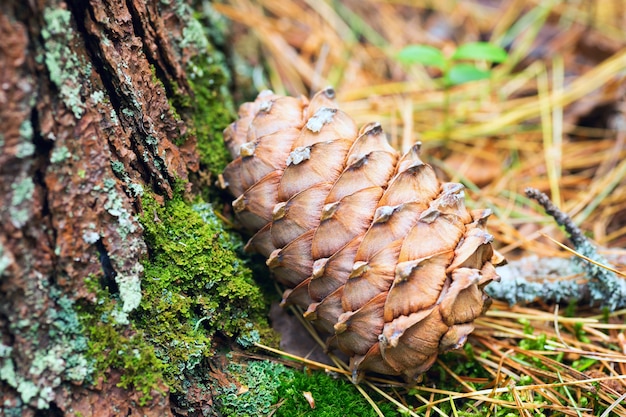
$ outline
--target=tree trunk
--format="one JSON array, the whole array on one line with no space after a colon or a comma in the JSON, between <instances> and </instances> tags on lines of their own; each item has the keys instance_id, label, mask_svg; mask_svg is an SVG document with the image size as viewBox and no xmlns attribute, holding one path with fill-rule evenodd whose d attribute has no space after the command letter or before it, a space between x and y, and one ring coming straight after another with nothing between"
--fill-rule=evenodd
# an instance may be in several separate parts
<instances>
[{"instance_id":1,"label":"tree trunk","mask_svg":"<svg viewBox=\"0 0 626 417\"><path fill-rule=\"evenodd\" d=\"M223 98L223 74L207 64L215 57L199 22L193 18L190 5L175 1L54 0L3 1L0 8L0 192L3 196L0 208L0 415L172 415L167 385L160 380L143 393L124 379L124 370L110 366L103 375L95 373L88 353L95 346L86 334L83 311L104 301L94 293L93 285L116 296L117 304L113 317L122 337L131 337L134 331L128 324L140 304L144 262L148 255L144 229L137 216L142 212L142 195L150 194L160 203L181 192L192 193L191 176L198 182L208 177L201 172L219 170L220 151L212 150L214 135L228 123L229 109ZM213 117L209 128L199 125L199 117ZM214 111L198 106L215 100ZM202 80L202 91L193 86ZM116 353L104 346L105 354ZM154 221L160 221L154 208Z\"/></svg>"}]
</instances>

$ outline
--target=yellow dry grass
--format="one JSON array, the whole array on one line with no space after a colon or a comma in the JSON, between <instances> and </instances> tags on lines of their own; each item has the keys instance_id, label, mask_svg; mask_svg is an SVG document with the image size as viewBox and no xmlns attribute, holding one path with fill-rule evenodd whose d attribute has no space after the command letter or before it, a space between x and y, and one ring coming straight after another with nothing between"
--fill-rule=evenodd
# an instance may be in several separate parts
<instances>
[{"instance_id":1,"label":"yellow dry grass","mask_svg":"<svg viewBox=\"0 0 626 417\"><path fill-rule=\"evenodd\" d=\"M234 22L236 54L248 62L257 62L250 75L255 89L270 88L279 93L306 94L331 84L336 89L341 107L360 124L379 120L396 148L405 149L417 140L423 141L424 158L450 180L463 182L469 190L468 204L491 208L495 214L488 223L501 252L510 259L535 254L541 256L570 256L544 234L567 244L565 236L543 210L524 196L524 188L531 186L548 193L554 202L602 247L619 251L626 246L626 107L623 103L626 87L626 0L557 1L525 0L490 1L414 0L321 1L229 0L213 7ZM449 388L455 380L457 389L453 391L418 385L407 398L407 390L375 387L402 407L412 404L411 415L443 415L438 404L450 403L454 413L486 406L496 416L502 408L521 416L547 415L590 416L626 415L626 342L624 337L626 310L603 314L602 310L580 307L571 318L555 305L511 306L496 302L486 316L479 321L471 342L474 362L484 371L481 377L466 376L439 362ZM444 91L437 82L438 72L420 65L403 66L394 58L401 48L410 44L430 44L449 54L459 44L483 39L508 48L509 61L495 68L491 79L466 84Z\"/></svg>"}]
</instances>

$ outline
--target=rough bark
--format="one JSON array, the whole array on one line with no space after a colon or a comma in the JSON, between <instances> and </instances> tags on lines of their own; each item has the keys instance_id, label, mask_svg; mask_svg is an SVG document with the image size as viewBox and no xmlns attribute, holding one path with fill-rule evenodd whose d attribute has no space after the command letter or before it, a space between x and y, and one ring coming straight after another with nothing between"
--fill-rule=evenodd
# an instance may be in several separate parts
<instances>
[{"instance_id":1,"label":"rough bark","mask_svg":"<svg viewBox=\"0 0 626 417\"><path fill-rule=\"evenodd\" d=\"M78 302L96 302L88 278L119 294L118 322L123 323L139 304L141 297L142 260L148 255L142 227L137 218L142 193L153 192L160 199L172 197L177 182L185 183L189 192L188 178L199 171L201 158L196 150L196 135L187 129L194 113L191 105L171 106L176 97L194 97L189 70L199 70L192 61L206 41L193 23L190 6L174 1L55 0L9 1L0 4L0 192L3 197L0 206L0 415L35 415L39 409L50 415L171 415L166 386L160 385L148 402L131 387L122 388L118 371L110 371L105 378L90 382L89 358L85 358L86 342L75 308Z\"/></svg>"}]
</instances>

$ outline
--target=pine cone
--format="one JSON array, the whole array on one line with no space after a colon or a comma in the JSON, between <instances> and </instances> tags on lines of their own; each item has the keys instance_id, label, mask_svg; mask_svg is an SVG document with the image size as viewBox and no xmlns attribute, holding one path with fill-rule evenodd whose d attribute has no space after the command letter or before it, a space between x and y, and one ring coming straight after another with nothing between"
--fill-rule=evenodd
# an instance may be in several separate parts
<instances>
[{"instance_id":1,"label":"pine cone","mask_svg":"<svg viewBox=\"0 0 626 417\"><path fill-rule=\"evenodd\" d=\"M241 105L238 120L225 130L225 142L234 159L223 172L221 182L236 198L232 205L241 223L254 234L246 246L247 250L261 253L278 281L287 287L282 304L297 304L305 310L304 317L329 336L328 348L338 348L349 355L354 380L358 382L364 371L390 375L402 375L410 381L431 367L439 352L462 346L473 329L473 322L488 306L489 300L482 287L498 277L494 267L502 258L491 248L492 236L484 229L490 210L469 211L465 208L463 186L456 183L439 183L433 169L419 159L419 143L402 157L389 145L379 123L368 124L359 131L351 118L336 107L333 89L327 88L310 99L278 96L268 91L261 93L255 101Z\"/></svg>"}]
</instances>

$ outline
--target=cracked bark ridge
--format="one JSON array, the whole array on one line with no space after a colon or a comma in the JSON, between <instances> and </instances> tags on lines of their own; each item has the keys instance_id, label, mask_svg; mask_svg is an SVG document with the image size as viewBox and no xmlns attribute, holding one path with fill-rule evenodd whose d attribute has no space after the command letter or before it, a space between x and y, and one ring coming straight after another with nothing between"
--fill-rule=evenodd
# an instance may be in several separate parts
<instances>
[{"instance_id":1,"label":"cracked bark ridge","mask_svg":"<svg viewBox=\"0 0 626 417\"><path fill-rule=\"evenodd\" d=\"M74 304L78 300L94 301L84 281L91 276L119 292L123 314L129 314L140 302L141 261L146 255L146 248L136 216L142 191L150 189L161 195L172 195L174 182L198 170L196 140L167 101L172 93L191 95L185 65L197 51L197 45L182 42L184 25L178 4L155 1L79 1L41 0L29 2L6 1L0 5L0 118L0 191L3 196L0 206L0 343L0 409L32 416L40 409L52 409L61 414L170 416L169 396L155 392L154 402L140 407L137 392L116 387L120 377L113 372L94 386L84 384L89 365L71 363L85 353L78 327L59 333L58 328L75 320Z\"/></svg>"},{"instance_id":2,"label":"cracked bark ridge","mask_svg":"<svg viewBox=\"0 0 626 417\"><path fill-rule=\"evenodd\" d=\"M277 280L288 288L283 295L283 304L295 304L305 309L304 316L328 336L328 348L337 348L349 355L354 381L360 380L365 372L402 376L410 382L431 367L440 352L462 346L473 329L473 322L490 304L483 287L498 278L494 266L503 260L492 248L492 237L484 228L490 210L467 210L464 203L463 185L455 183L440 183L433 169L419 158L419 144L402 156L390 147L379 124L371 123L358 130L350 117L336 106L333 89L320 91L311 100L278 96L266 90L255 101L241 105L238 120L225 130L226 145L234 159L224 171L220 182L235 196L233 208L241 223L254 234L246 247L267 257L267 264Z\"/></svg>"}]
</instances>

